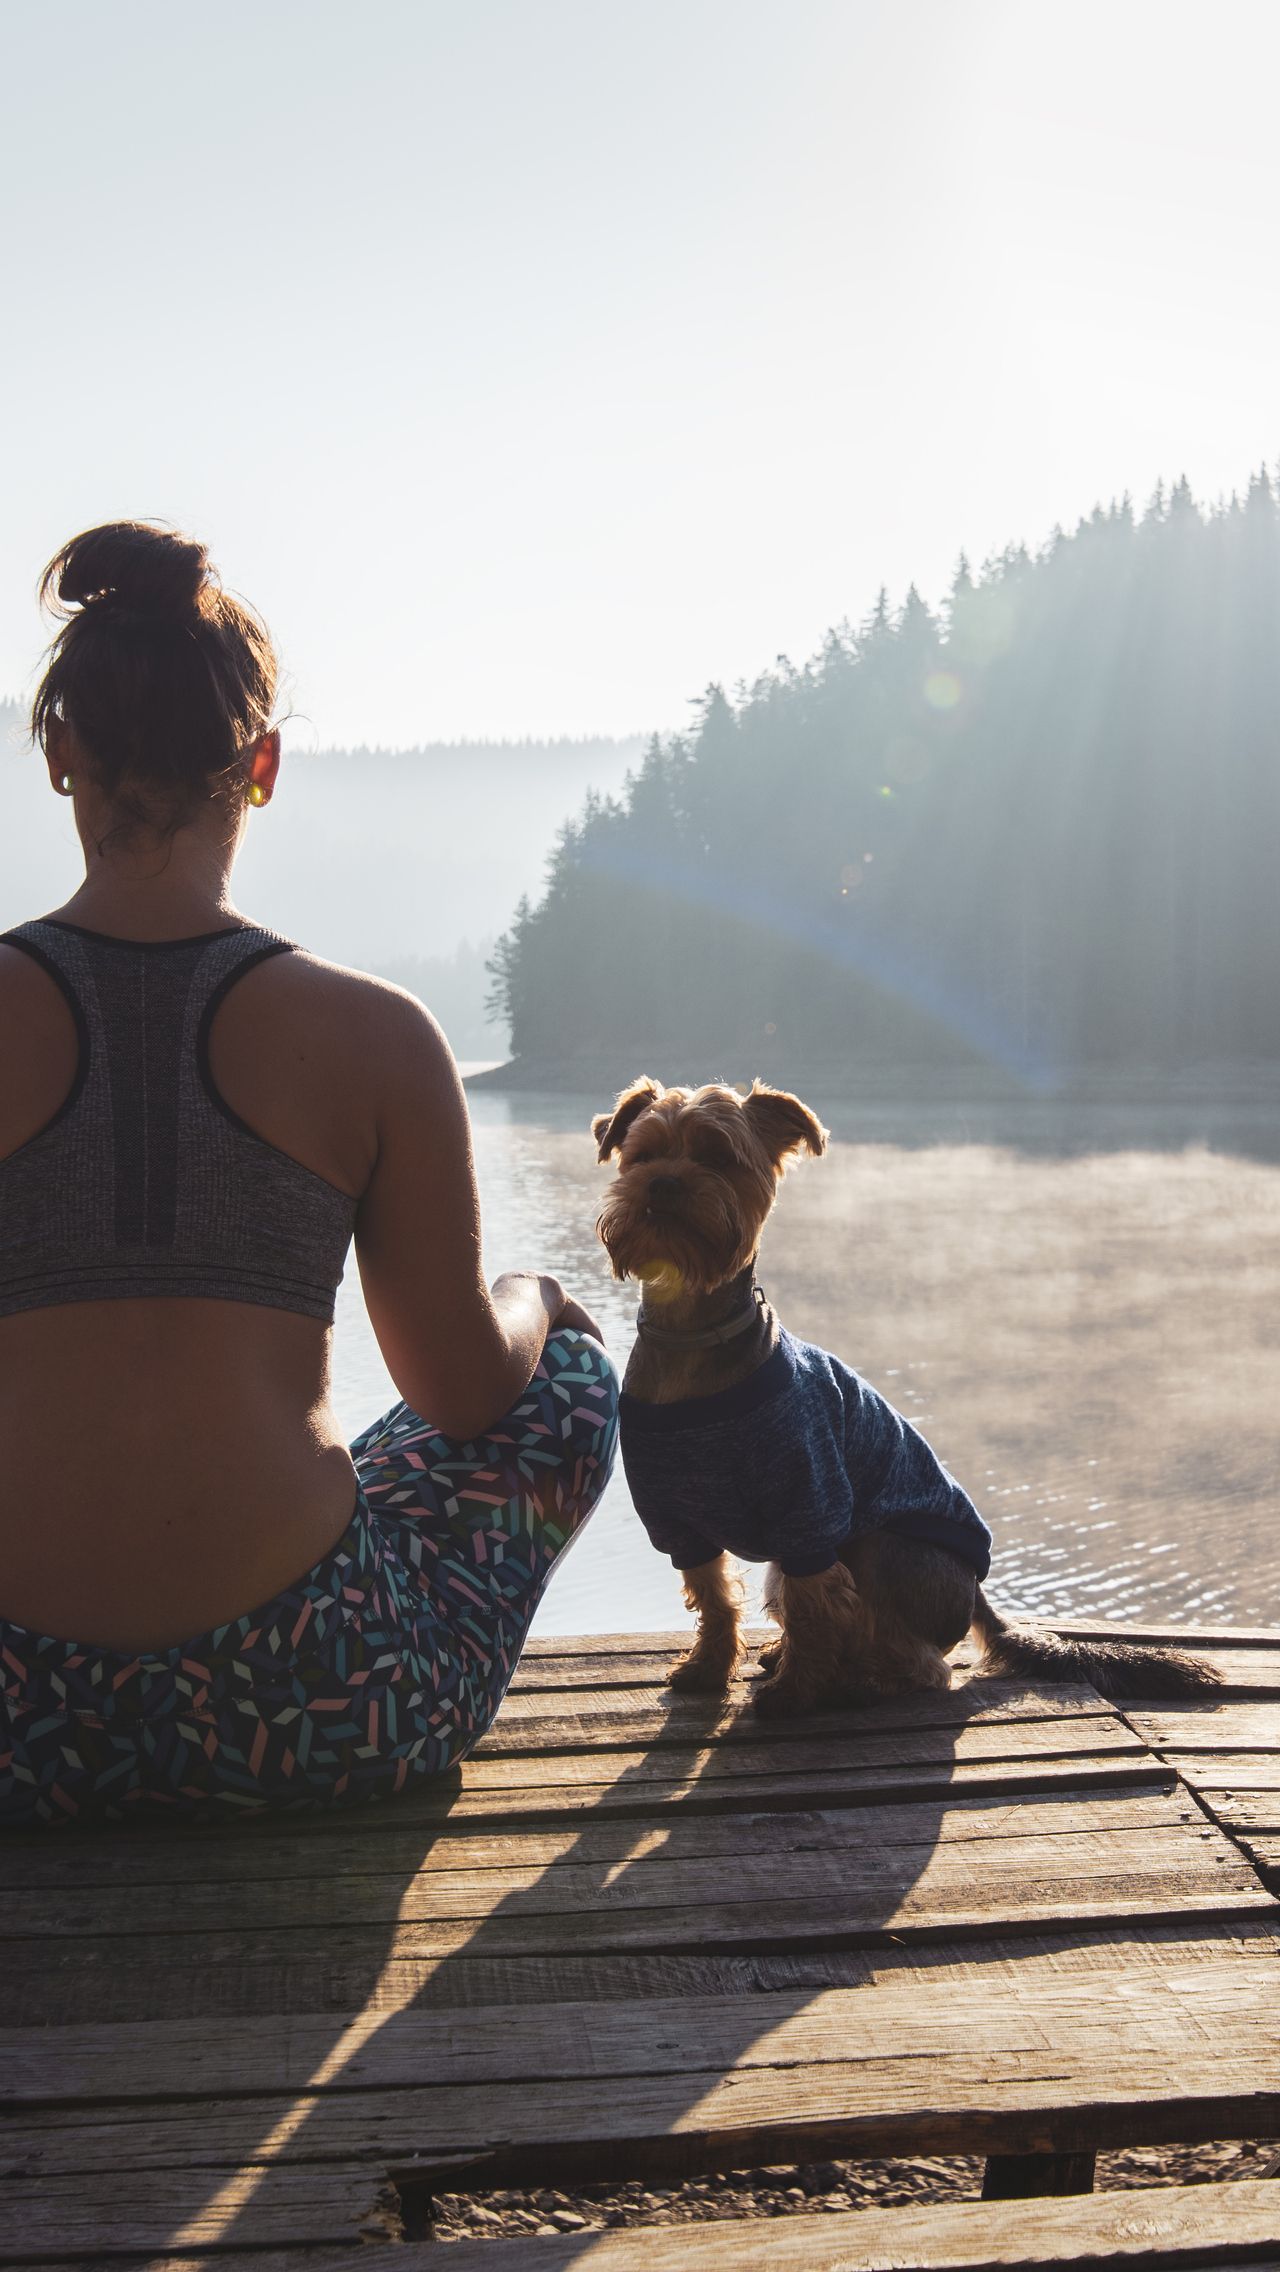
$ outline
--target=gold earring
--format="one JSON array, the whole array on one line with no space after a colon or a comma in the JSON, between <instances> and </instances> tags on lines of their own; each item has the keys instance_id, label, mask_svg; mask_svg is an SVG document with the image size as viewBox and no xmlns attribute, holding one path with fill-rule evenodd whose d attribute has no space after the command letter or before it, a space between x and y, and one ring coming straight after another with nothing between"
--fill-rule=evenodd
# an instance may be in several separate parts
<instances>
[{"instance_id":1,"label":"gold earring","mask_svg":"<svg viewBox=\"0 0 1280 2272\"><path fill-rule=\"evenodd\" d=\"M256 808L264 807L268 800L267 792L261 783L254 781L249 783L245 793L247 802Z\"/></svg>"},{"instance_id":2,"label":"gold earring","mask_svg":"<svg viewBox=\"0 0 1280 2272\"><path fill-rule=\"evenodd\" d=\"M60 794L67 797L73 796L74 791L74 785L72 776L65 772L61 777L58 785Z\"/></svg>"}]
</instances>

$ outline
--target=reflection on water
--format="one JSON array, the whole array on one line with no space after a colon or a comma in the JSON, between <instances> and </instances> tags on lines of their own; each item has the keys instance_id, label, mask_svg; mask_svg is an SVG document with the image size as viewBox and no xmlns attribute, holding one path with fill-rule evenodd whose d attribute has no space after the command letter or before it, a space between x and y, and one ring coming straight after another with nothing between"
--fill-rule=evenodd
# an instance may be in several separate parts
<instances>
[{"instance_id":1,"label":"reflection on water","mask_svg":"<svg viewBox=\"0 0 1280 2272\"><path fill-rule=\"evenodd\" d=\"M877 1384L926 1434L978 1503L996 1534L991 1593L1004 1606L1036 1612L1233 1623L1280 1622L1280 1165L1274 1155L1275 1116L1210 1103L1178 1112L1038 1103L972 1111L822 1107L836 1134L826 1159L792 1172L765 1235L760 1277L790 1328L833 1349ZM604 1099L471 1094L490 1274L507 1267L553 1268L599 1317L620 1365L631 1342L635 1292L612 1283L592 1226L606 1172L596 1167L586 1127ZM618 1473L599 1512L553 1583L534 1629L546 1633L669 1628L685 1621L676 1576L649 1548ZM335 1367L338 1407L351 1433L395 1398L363 1311L354 1267L340 1297Z\"/></svg>"}]
</instances>

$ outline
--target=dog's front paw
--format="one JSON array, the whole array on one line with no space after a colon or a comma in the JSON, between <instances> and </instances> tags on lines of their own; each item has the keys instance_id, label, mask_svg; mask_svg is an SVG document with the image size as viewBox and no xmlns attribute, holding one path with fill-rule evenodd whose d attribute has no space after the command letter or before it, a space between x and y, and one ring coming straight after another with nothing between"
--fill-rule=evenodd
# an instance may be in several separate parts
<instances>
[{"instance_id":1,"label":"dog's front paw","mask_svg":"<svg viewBox=\"0 0 1280 2272\"><path fill-rule=\"evenodd\" d=\"M781 1638L776 1641L763 1645L758 1652L758 1662L761 1677L771 1676L777 1670L782 1658L784 1645Z\"/></svg>"},{"instance_id":2,"label":"dog's front paw","mask_svg":"<svg viewBox=\"0 0 1280 2272\"><path fill-rule=\"evenodd\" d=\"M781 1718L801 1715L818 1709L819 1699L808 1684L800 1681L790 1671L777 1672L756 1685L753 1697L754 1710L763 1716Z\"/></svg>"},{"instance_id":3,"label":"dog's front paw","mask_svg":"<svg viewBox=\"0 0 1280 2272\"><path fill-rule=\"evenodd\" d=\"M731 1684L733 1669L694 1649L670 1669L667 1686L684 1693L726 1693Z\"/></svg>"}]
</instances>

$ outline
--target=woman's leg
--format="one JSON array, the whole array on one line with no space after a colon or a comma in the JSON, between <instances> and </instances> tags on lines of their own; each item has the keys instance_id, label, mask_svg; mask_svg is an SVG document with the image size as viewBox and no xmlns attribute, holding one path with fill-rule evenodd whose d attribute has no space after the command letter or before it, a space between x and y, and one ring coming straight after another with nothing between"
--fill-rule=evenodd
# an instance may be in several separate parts
<instances>
[{"instance_id":1,"label":"woman's leg","mask_svg":"<svg viewBox=\"0 0 1280 2272\"><path fill-rule=\"evenodd\" d=\"M465 1445L450 1439L402 1403L364 1432L351 1447L363 1495L394 1575L401 1618L411 1633L419 1677L431 1695L432 1763L439 1766L463 1757L490 1725L510 1679L539 1599L560 1558L584 1525L608 1481L617 1448L618 1382L611 1361L595 1339L565 1328L551 1335L534 1377L516 1405L483 1437Z\"/></svg>"},{"instance_id":2,"label":"woman's leg","mask_svg":"<svg viewBox=\"0 0 1280 2272\"><path fill-rule=\"evenodd\" d=\"M618 1385L612 1365L597 1342L574 1331L551 1335L541 1365L522 1398L485 1438L465 1446L444 1437L402 1403L353 1446L362 1492L347 1531L323 1561L268 1603L182 1646L133 1655L30 1635L0 1623L0 1826L122 1815L157 1806L180 1814L353 1800L403 1788L411 1776L448 1768L484 1734L501 1702L542 1589L604 1490L616 1450Z\"/></svg>"}]
</instances>

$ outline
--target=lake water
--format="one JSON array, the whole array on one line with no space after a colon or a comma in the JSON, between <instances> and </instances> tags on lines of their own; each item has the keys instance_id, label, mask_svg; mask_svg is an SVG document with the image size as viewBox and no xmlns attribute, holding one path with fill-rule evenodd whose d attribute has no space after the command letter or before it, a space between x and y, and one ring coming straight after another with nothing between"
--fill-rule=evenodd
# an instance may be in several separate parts
<instances>
[{"instance_id":1,"label":"lake water","mask_svg":"<svg viewBox=\"0 0 1280 2272\"><path fill-rule=\"evenodd\" d=\"M828 1155L789 1174L765 1234L759 1276L788 1326L854 1364L919 1426L976 1501L996 1534L991 1594L1003 1606L1032 1612L1211 1623L1280 1623L1280 1144L1274 1107L1205 1102L1172 1106L855 1107L808 1098L834 1130ZM599 1319L620 1366L632 1342L635 1289L612 1282L593 1225L605 1181L586 1129L605 1098L538 1098L471 1092L488 1268L552 1268ZM648 1547L618 1469L604 1502L550 1587L534 1629L541 1634L668 1629L686 1622L675 1572ZM354 1264L339 1297L335 1373L338 1408L351 1434L395 1400L363 1308Z\"/></svg>"}]
</instances>

